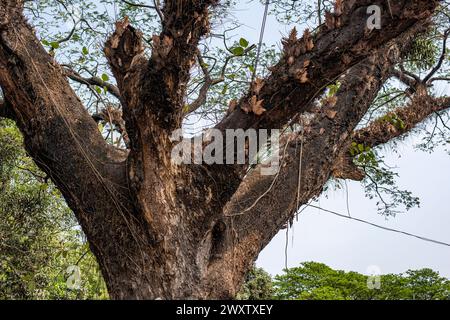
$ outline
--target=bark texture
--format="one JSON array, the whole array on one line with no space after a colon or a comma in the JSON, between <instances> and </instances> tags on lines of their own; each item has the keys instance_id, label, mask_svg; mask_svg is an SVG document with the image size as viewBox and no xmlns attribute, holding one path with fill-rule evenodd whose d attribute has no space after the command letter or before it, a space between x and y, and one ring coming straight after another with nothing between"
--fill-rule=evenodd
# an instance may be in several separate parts
<instances>
[{"instance_id":1,"label":"bark texture","mask_svg":"<svg viewBox=\"0 0 450 320\"><path fill-rule=\"evenodd\" d=\"M385 1L338 1L335 10L315 35L306 32L299 40L295 31L284 41L284 56L266 79L259 80L216 127L221 130L240 128L282 128L294 120L305 128L301 134L288 134L283 137L281 170L274 176L261 176L258 167L247 172L247 166L194 165L178 167L171 162L170 156L173 145L169 138L172 131L180 127L184 114L185 96L191 68L196 61L198 43L209 30L208 15L218 2L211 0L165 0L163 28L161 34L153 37L153 51L150 58L145 58L141 33L126 20L117 22L115 31L105 45L105 53L117 82L110 90L121 99L130 150L119 150L106 144L95 123L69 85L66 77L76 79L79 75L63 70L43 48L22 14L23 1L3 0L0 9L0 84L6 99L0 105L0 116L15 119L25 138L26 149L43 171L48 174L61 191L79 221L98 260L112 299L178 299L187 298L214 299L234 297L248 271L260 252L286 223L290 221L299 207L320 194L330 176L359 179L361 174L354 168L346 151L353 139L372 145L383 143L406 132L434 112L448 108L448 101L419 97L409 106L397 111L409 124L402 132L386 128L387 124L376 122L366 129L354 132L356 127L415 35L425 29L439 2L430 0L396 1L391 5L392 17ZM366 26L368 5L379 4L383 9L383 30L370 32ZM312 103L327 86L339 79L343 83L335 98L318 107ZM266 111L254 110L254 100Z\"/></svg>"}]
</instances>

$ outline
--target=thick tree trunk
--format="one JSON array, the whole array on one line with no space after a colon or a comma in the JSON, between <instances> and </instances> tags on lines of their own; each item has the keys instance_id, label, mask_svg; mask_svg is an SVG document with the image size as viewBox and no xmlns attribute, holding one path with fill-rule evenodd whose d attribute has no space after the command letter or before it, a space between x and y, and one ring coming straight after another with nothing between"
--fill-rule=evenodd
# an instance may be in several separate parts
<instances>
[{"instance_id":1,"label":"thick tree trunk","mask_svg":"<svg viewBox=\"0 0 450 320\"><path fill-rule=\"evenodd\" d=\"M171 131L180 127L183 114L186 86L200 37L208 32L208 10L216 1L188 1L181 12L175 8L177 1L165 1L163 32L155 38L152 59L144 58L139 32L125 21L116 23L117 29L105 46L105 52L117 81L131 150L118 150L106 144L95 123L69 85L57 63L46 53L21 14L21 1L4 0L0 12L0 82L8 102L0 104L0 115L15 119L24 136L27 150L42 170L49 175L61 191L76 215L98 260L112 299L171 299L194 298L204 299L233 298L258 254L293 216L299 207L320 194L324 185L331 176L360 177L356 167L338 160L346 157L345 149L352 137L354 130L414 35L424 30L438 2L429 0L396 1L392 8L393 19L386 9L383 15L386 30L369 32L366 28L366 8L374 2L385 8L385 1L348 1L334 14L335 24L326 26L314 37L306 33L301 40L292 37L285 41L285 55L258 91L253 90L241 100L238 107L216 127L222 130L233 128L279 128L295 117L304 125L303 135L284 136L281 170L276 176L261 176L257 167L244 177L246 166L175 166L169 159L173 145L169 138ZM338 79L343 83L336 100L316 109L311 103L329 82ZM249 100L255 95L264 102L265 113L261 116L245 111ZM302 70L307 73L308 82L298 81ZM419 116L423 119L439 107L431 108ZM413 118L412 126L421 120Z\"/></svg>"}]
</instances>

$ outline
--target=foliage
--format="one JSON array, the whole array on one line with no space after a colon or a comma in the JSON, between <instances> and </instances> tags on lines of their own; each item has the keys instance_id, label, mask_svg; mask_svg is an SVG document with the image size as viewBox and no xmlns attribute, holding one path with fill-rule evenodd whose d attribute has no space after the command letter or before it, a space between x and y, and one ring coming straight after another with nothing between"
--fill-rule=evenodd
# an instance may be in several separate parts
<instances>
[{"instance_id":1,"label":"foliage","mask_svg":"<svg viewBox=\"0 0 450 320\"><path fill-rule=\"evenodd\" d=\"M359 297L367 298L367 285L366 278L362 275L352 272L348 273L334 270L324 264L312 262L304 263L299 267L286 270L285 274L275 277L274 285L275 289L275 298L287 300L314 300L329 299L336 300L355 299Z\"/></svg>"},{"instance_id":2,"label":"foliage","mask_svg":"<svg viewBox=\"0 0 450 320\"><path fill-rule=\"evenodd\" d=\"M398 208L402 207L408 211L415 207L420 207L420 199L416 197L409 191L399 189L395 180L398 175L384 163L383 158L377 151L367 146L353 142L351 145L349 152L357 166L363 169L365 173L365 178L362 183L365 189L366 196L370 199L377 199L376 204L378 208L378 212L386 217L395 215L400 212ZM383 117L383 121L388 121L395 125L402 126L401 120L393 116L385 116L386 120Z\"/></svg>"},{"instance_id":3,"label":"foliage","mask_svg":"<svg viewBox=\"0 0 450 320\"><path fill-rule=\"evenodd\" d=\"M407 58L408 65L410 69L415 71L422 70L426 70L432 68L437 62L437 58L439 54L439 48L436 43L436 41L429 37L425 37L421 36L416 38L408 55Z\"/></svg>"}]
</instances>

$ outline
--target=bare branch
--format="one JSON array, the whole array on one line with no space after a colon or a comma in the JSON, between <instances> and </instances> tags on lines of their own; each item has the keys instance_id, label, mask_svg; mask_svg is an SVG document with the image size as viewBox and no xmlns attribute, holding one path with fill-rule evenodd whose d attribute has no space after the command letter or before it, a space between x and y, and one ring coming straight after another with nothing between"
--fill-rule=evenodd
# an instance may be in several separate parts
<instances>
[{"instance_id":1,"label":"bare branch","mask_svg":"<svg viewBox=\"0 0 450 320\"><path fill-rule=\"evenodd\" d=\"M429 81L429 83L432 83L436 81L445 81L450 82L450 77L433 77L435 78L431 78Z\"/></svg>"},{"instance_id":2,"label":"bare branch","mask_svg":"<svg viewBox=\"0 0 450 320\"><path fill-rule=\"evenodd\" d=\"M92 117L96 122L100 122L109 123L116 127L117 131L121 134L123 140L127 148L129 148L130 141L126 130L125 122L122 117L122 111L110 105L103 109L100 113L92 115Z\"/></svg>"},{"instance_id":3,"label":"bare branch","mask_svg":"<svg viewBox=\"0 0 450 320\"><path fill-rule=\"evenodd\" d=\"M421 78L417 75L411 72L407 71L404 67L403 63L400 63L400 68L401 72L407 76L408 76L416 81L416 83L420 83L422 82Z\"/></svg>"},{"instance_id":4,"label":"bare branch","mask_svg":"<svg viewBox=\"0 0 450 320\"><path fill-rule=\"evenodd\" d=\"M420 78L419 79L420 82L418 82L417 78L414 78L409 75L403 70L392 69L392 75L394 76L400 81L407 85L408 87L413 88L414 88L421 83Z\"/></svg>"},{"instance_id":5,"label":"bare branch","mask_svg":"<svg viewBox=\"0 0 450 320\"><path fill-rule=\"evenodd\" d=\"M124 3L131 6L138 7L153 9L156 9L155 6L145 5L146 4L135 3L130 1L124 0L120 0Z\"/></svg>"},{"instance_id":6,"label":"bare branch","mask_svg":"<svg viewBox=\"0 0 450 320\"><path fill-rule=\"evenodd\" d=\"M203 72L204 76L204 82L199 91L197 99L192 102L184 112L187 114L194 112L202 106L206 102L208 93L210 89L213 85L221 83L225 80L224 75L214 80L212 79L208 69L205 64L204 59L199 52L197 55L198 62Z\"/></svg>"},{"instance_id":7,"label":"bare branch","mask_svg":"<svg viewBox=\"0 0 450 320\"><path fill-rule=\"evenodd\" d=\"M73 69L65 68L64 70L67 77L74 81L75 81L82 84L89 85L98 86L102 88L106 88L109 93L110 93L120 100L122 99L119 89L114 85L108 82L102 80L101 78L97 77L89 77L89 78L81 76L78 72L74 71Z\"/></svg>"},{"instance_id":8,"label":"bare branch","mask_svg":"<svg viewBox=\"0 0 450 320\"><path fill-rule=\"evenodd\" d=\"M353 141L370 147L375 147L381 144L384 144L411 131L415 127L437 112L439 112L450 108L450 97L440 98L436 98L429 95L416 95L408 106L400 107L383 117L375 121L367 127L357 131L353 135ZM402 125L401 126L389 120L394 116L402 121Z\"/></svg>"},{"instance_id":9,"label":"bare branch","mask_svg":"<svg viewBox=\"0 0 450 320\"><path fill-rule=\"evenodd\" d=\"M431 71L424 79L423 82L426 83L439 71L443 64L446 58L447 52L447 44L448 38L450 35L450 28L444 32L443 38L442 51L441 55L437 64Z\"/></svg>"},{"instance_id":10,"label":"bare branch","mask_svg":"<svg viewBox=\"0 0 450 320\"><path fill-rule=\"evenodd\" d=\"M199 95L198 95L197 99L190 104L185 112L187 114L193 113L201 107L206 102L208 93L211 87L225 81L225 75L228 65L232 59L236 57L235 55L231 55L225 58L224 64L222 67L219 77L212 79L203 57L199 52L197 55L198 62L201 68L205 78L204 82L202 86L199 91ZM252 45L244 50L244 55L249 53L251 51L256 48L256 45Z\"/></svg>"}]
</instances>

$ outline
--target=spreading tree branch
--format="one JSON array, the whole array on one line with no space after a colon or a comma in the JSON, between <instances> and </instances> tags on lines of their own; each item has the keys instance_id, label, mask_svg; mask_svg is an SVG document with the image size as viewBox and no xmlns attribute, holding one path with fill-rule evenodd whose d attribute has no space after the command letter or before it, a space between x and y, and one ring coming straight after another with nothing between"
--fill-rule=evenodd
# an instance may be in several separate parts
<instances>
[{"instance_id":1,"label":"spreading tree branch","mask_svg":"<svg viewBox=\"0 0 450 320\"><path fill-rule=\"evenodd\" d=\"M357 143L373 148L382 144L388 143L394 139L408 133L414 128L436 113L446 110L450 108L450 97L439 98L433 97L427 94L414 96L411 102L406 106L397 108L381 118L376 120L366 127L357 131L353 134L352 140ZM392 119L399 119L401 125L391 120Z\"/></svg>"},{"instance_id":2,"label":"spreading tree branch","mask_svg":"<svg viewBox=\"0 0 450 320\"><path fill-rule=\"evenodd\" d=\"M411 132L415 128L434 115L439 115L440 112L450 109L450 98L446 97L440 98L433 97L425 93L420 94L416 94L408 105L396 108L395 110L374 121L366 127L358 130L353 133L347 143L342 149L335 166L335 170L332 175L336 178L360 181L366 177L365 172L354 164L354 159L350 152L352 143L372 148L388 143Z\"/></svg>"},{"instance_id":3,"label":"spreading tree branch","mask_svg":"<svg viewBox=\"0 0 450 320\"><path fill-rule=\"evenodd\" d=\"M240 100L239 106L216 127L220 129L235 128L278 128L286 124L294 115L304 111L307 105L322 92L350 67L362 60L391 39L400 35L418 22L421 27L425 27L437 5L437 1L398 1L392 8L392 17L386 6L386 1L353 1L343 2L337 13L330 15L329 22L314 36L307 31L299 41L295 30L284 42L284 56L280 62L271 69L272 73L264 82L264 86L260 89L257 95L258 100L263 101L262 109L268 110L260 116L255 115L248 106L255 93L251 92ZM387 9L382 11L383 30L368 31L366 24L368 17L366 8L371 5L377 5Z\"/></svg>"},{"instance_id":4,"label":"spreading tree branch","mask_svg":"<svg viewBox=\"0 0 450 320\"><path fill-rule=\"evenodd\" d=\"M420 1L401 1L392 7L394 20L386 9L382 15L383 26L388 32L382 30L369 32L366 27L367 17L367 5L373 5L373 1L344 2L344 7L339 10L343 16L335 15L335 19L339 19L338 27L331 25L326 26L314 37L306 31L301 39L297 39L296 30L292 32L288 39L284 40L284 56L276 66L271 68L272 74L265 79L253 84L249 93L244 97L240 101L216 127L223 131L227 129L270 128L283 128L299 115L310 110L313 103L325 90L329 84L333 84L353 66L359 63L388 44L396 47L401 44L403 53L409 49L412 43L410 39L412 34L419 34L427 30L437 2ZM219 180L226 170L228 181L233 181L229 189L237 188L248 168L247 166L236 165L231 168L214 168ZM255 111L252 104L256 100L260 109ZM382 72L391 72L395 64L390 64L389 69ZM335 169L336 174L343 174L342 169ZM377 5L384 6L386 2L380 1ZM361 179L359 172L356 176Z\"/></svg>"}]
</instances>

